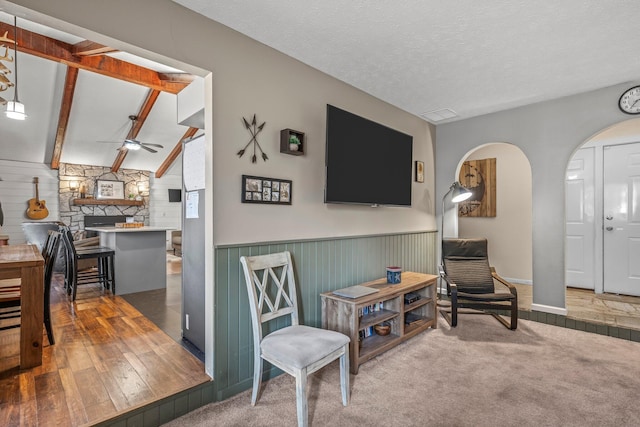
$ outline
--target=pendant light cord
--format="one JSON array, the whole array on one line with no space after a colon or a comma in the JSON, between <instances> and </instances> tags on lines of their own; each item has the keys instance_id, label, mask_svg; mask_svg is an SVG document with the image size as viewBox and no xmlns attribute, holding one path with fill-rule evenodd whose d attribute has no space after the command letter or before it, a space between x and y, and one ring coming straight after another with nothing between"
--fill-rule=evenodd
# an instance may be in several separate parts
<instances>
[{"instance_id":1,"label":"pendant light cord","mask_svg":"<svg viewBox=\"0 0 640 427\"><path fill-rule=\"evenodd\" d=\"M17 18L14 14L14 59L15 79L14 102L19 102L18 93L18 58L17 60L18 55L17 44Z\"/></svg>"}]
</instances>

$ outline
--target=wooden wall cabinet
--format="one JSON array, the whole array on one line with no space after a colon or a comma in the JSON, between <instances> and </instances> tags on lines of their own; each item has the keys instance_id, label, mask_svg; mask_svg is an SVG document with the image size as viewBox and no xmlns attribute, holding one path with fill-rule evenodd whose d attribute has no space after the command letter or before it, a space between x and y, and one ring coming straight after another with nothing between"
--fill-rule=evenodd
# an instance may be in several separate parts
<instances>
[{"instance_id":1,"label":"wooden wall cabinet","mask_svg":"<svg viewBox=\"0 0 640 427\"><path fill-rule=\"evenodd\" d=\"M293 155L304 155L305 150L306 146L306 142L304 138L305 134L301 132L291 129L282 129L280 135L280 152L283 153ZM297 150L291 150L289 142L289 138L293 135L297 136L300 141L300 143Z\"/></svg>"},{"instance_id":2,"label":"wooden wall cabinet","mask_svg":"<svg viewBox=\"0 0 640 427\"><path fill-rule=\"evenodd\" d=\"M385 278L361 284L379 290L376 293L353 299L339 296L329 292L321 294L322 310L322 328L338 331L350 337L350 365L352 374L357 374L359 365L425 330L431 327L437 329L436 285L437 276L412 272L402 272L402 281L398 284L388 284ZM391 326L391 333L384 336L369 331L376 325L387 321ZM420 298L410 303L405 303L406 294L417 294ZM379 310L366 312L370 306L377 306Z\"/></svg>"}]
</instances>

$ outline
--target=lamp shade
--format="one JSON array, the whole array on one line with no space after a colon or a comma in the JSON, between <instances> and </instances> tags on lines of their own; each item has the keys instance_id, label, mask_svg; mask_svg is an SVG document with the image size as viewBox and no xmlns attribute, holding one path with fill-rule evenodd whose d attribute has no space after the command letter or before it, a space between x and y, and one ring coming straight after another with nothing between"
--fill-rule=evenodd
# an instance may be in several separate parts
<instances>
[{"instance_id":1,"label":"lamp shade","mask_svg":"<svg viewBox=\"0 0 640 427\"><path fill-rule=\"evenodd\" d=\"M8 118L19 120L25 120L26 118L25 109L24 104L16 100L12 101L7 101L5 113Z\"/></svg>"},{"instance_id":2,"label":"lamp shade","mask_svg":"<svg viewBox=\"0 0 640 427\"><path fill-rule=\"evenodd\" d=\"M451 203L459 203L471 197L473 193L469 190L464 187L457 181L452 184L452 185L449 191L451 192Z\"/></svg>"}]
</instances>

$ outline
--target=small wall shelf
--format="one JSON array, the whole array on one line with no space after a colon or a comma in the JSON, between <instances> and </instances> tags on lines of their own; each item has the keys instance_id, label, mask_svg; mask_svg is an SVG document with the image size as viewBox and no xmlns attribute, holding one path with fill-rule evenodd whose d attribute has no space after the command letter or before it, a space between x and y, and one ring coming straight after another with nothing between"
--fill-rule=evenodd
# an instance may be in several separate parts
<instances>
[{"instance_id":1,"label":"small wall shelf","mask_svg":"<svg viewBox=\"0 0 640 427\"><path fill-rule=\"evenodd\" d=\"M304 138L305 133L290 129L282 129L280 135L280 152L287 154L301 156L299 155L304 155L306 144ZM298 150L296 151L290 149L289 138L293 135L297 136L301 143L298 146Z\"/></svg>"},{"instance_id":2,"label":"small wall shelf","mask_svg":"<svg viewBox=\"0 0 640 427\"><path fill-rule=\"evenodd\" d=\"M145 202L141 200L117 199L110 199L81 198L77 199L73 199L73 205L113 205L136 206L142 206Z\"/></svg>"}]
</instances>

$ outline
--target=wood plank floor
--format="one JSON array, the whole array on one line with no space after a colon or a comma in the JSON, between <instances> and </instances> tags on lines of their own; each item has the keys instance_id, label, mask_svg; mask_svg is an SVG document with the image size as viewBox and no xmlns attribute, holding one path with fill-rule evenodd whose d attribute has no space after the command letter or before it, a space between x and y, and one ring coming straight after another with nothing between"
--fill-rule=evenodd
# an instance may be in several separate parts
<instances>
[{"instance_id":1,"label":"wood plank floor","mask_svg":"<svg viewBox=\"0 0 640 427\"><path fill-rule=\"evenodd\" d=\"M0 426L46 426L53 425L74 426L91 425L114 417L119 414L211 380L204 372L203 364L120 297L103 292L98 287L82 286L75 303L69 303L60 281L62 276L56 275L56 282L52 289L52 311L55 345L49 345L44 333L43 365L29 370L19 370L19 328L0 332Z\"/></svg>"},{"instance_id":2,"label":"wood plank floor","mask_svg":"<svg viewBox=\"0 0 640 427\"><path fill-rule=\"evenodd\" d=\"M632 329L640 330L640 297L610 294L597 294L590 290L574 288L567 288L566 297L567 317L573 319ZM521 309L530 311L532 300L532 286L516 284L518 292L518 302Z\"/></svg>"}]
</instances>

